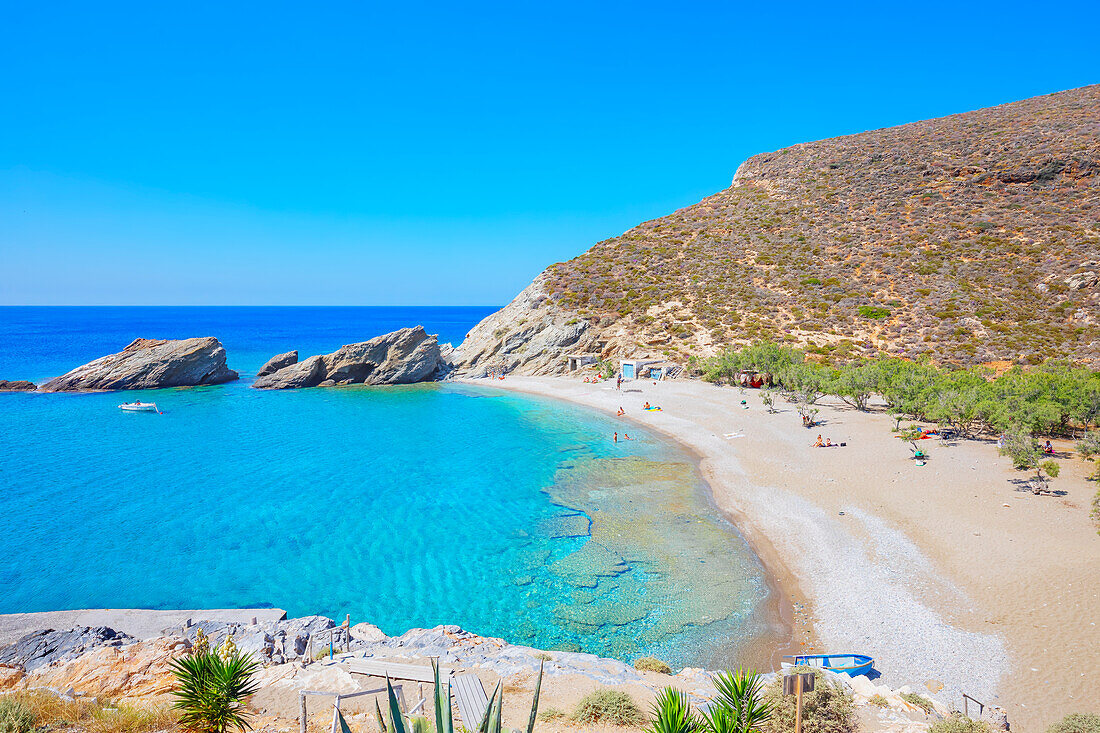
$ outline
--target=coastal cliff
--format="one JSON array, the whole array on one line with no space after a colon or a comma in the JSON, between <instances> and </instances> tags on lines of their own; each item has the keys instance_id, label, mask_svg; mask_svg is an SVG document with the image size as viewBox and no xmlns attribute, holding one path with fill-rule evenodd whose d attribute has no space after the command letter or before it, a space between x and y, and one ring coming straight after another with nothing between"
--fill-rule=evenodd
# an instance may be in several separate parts
<instances>
[{"instance_id":1,"label":"coastal cliff","mask_svg":"<svg viewBox=\"0 0 1100 733\"><path fill-rule=\"evenodd\" d=\"M446 369L436 336L427 334L422 326L401 329L364 342L346 345L332 354L312 356L301 362L297 362L297 352L290 352L275 357L266 364L252 386L258 389L284 389L355 384L382 385L408 384L433 380Z\"/></svg>"},{"instance_id":2,"label":"coastal cliff","mask_svg":"<svg viewBox=\"0 0 1100 733\"><path fill-rule=\"evenodd\" d=\"M102 357L46 382L39 389L47 392L147 389L220 384L238 379L238 373L226 367L226 350L215 337L174 340L136 339L121 352Z\"/></svg>"},{"instance_id":3,"label":"coastal cliff","mask_svg":"<svg viewBox=\"0 0 1100 733\"><path fill-rule=\"evenodd\" d=\"M740 165L730 187L667 216L645 222L567 262L553 265L502 311L484 320L457 349L456 366L469 375L491 366L527 374L563 373L568 352L584 351L606 359L644 357L682 361L691 356L711 356L728 344L784 339L813 353L855 356L881 353L965 365L1001 360L1027 364L1053 357L1100 365L1100 233L1094 213L1100 204L1100 85L1096 85L933 120L798 145L754 156Z\"/></svg>"}]
</instances>

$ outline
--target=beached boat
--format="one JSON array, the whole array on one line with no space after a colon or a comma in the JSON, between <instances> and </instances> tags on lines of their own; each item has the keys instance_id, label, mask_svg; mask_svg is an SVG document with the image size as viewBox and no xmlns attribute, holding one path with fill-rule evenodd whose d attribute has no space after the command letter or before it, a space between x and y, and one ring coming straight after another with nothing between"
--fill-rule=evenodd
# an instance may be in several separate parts
<instances>
[{"instance_id":1,"label":"beached boat","mask_svg":"<svg viewBox=\"0 0 1100 733\"><path fill-rule=\"evenodd\" d=\"M823 668L833 672L844 673L854 677L867 674L873 667L874 660L870 656L858 654L813 654L809 655L786 656L783 658L793 660L789 662L782 662L782 667L806 666Z\"/></svg>"},{"instance_id":2,"label":"beached boat","mask_svg":"<svg viewBox=\"0 0 1100 733\"><path fill-rule=\"evenodd\" d=\"M123 403L118 406L120 410L131 412L150 412L159 413L156 403L146 403L138 401L130 403Z\"/></svg>"}]
</instances>

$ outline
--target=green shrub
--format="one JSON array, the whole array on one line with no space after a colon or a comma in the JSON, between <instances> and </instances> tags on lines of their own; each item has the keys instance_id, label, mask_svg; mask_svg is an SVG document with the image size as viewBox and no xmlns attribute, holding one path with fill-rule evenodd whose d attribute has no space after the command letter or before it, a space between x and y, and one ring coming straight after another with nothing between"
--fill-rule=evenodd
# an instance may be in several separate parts
<instances>
[{"instance_id":1,"label":"green shrub","mask_svg":"<svg viewBox=\"0 0 1100 733\"><path fill-rule=\"evenodd\" d=\"M869 698L868 702L872 705L877 707L884 708L889 705L888 701L883 695L879 694L875 694Z\"/></svg>"},{"instance_id":2,"label":"green shrub","mask_svg":"<svg viewBox=\"0 0 1100 733\"><path fill-rule=\"evenodd\" d=\"M803 666L792 671L803 672L813 671L815 675L815 691L803 695L803 714L802 733L854 733L857 726L854 702L851 693L836 683L830 682L821 671ZM783 677L778 677L767 689L765 697L772 705L773 713L769 721L759 728L764 733L788 733L795 728L796 697L792 695L783 695Z\"/></svg>"},{"instance_id":3,"label":"green shrub","mask_svg":"<svg viewBox=\"0 0 1100 733\"><path fill-rule=\"evenodd\" d=\"M645 723L645 716L630 696L624 692L610 689L600 689L587 694L577 706L572 717L575 721L588 724L597 723L606 723L623 726L639 726Z\"/></svg>"},{"instance_id":4,"label":"green shrub","mask_svg":"<svg viewBox=\"0 0 1100 733\"><path fill-rule=\"evenodd\" d=\"M914 693L901 693L900 696L904 701L915 705L923 709L926 714L932 712L934 708L931 701L924 697Z\"/></svg>"},{"instance_id":5,"label":"green shrub","mask_svg":"<svg viewBox=\"0 0 1100 733\"><path fill-rule=\"evenodd\" d=\"M1060 721L1052 725L1048 728L1047 733L1100 733L1100 715L1093 713L1073 713L1067 715Z\"/></svg>"},{"instance_id":6,"label":"green shrub","mask_svg":"<svg viewBox=\"0 0 1100 733\"><path fill-rule=\"evenodd\" d=\"M976 721L960 713L954 713L948 718L936 722L931 725L929 729L929 733L990 733L990 728L988 724L982 721Z\"/></svg>"},{"instance_id":7,"label":"green shrub","mask_svg":"<svg viewBox=\"0 0 1100 733\"><path fill-rule=\"evenodd\" d=\"M552 707L548 707L539 712L537 716L538 720L545 722L560 719L566 716L562 710Z\"/></svg>"},{"instance_id":8,"label":"green shrub","mask_svg":"<svg viewBox=\"0 0 1100 733\"><path fill-rule=\"evenodd\" d=\"M648 656L639 658L634 662L634 666L637 670L644 671L656 672L664 674L671 674L671 667L663 661L655 657Z\"/></svg>"},{"instance_id":9,"label":"green shrub","mask_svg":"<svg viewBox=\"0 0 1100 733\"><path fill-rule=\"evenodd\" d=\"M10 697L2 697L0 701L0 733L30 733L35 727L35 717L31 709L20 701Z\"/></svg>"},{"instance_id":10,"label":"green shrub","mask_svg":"<svg viewBox=\"0 0 1100 733\"><path fill-rule=\"evenodd\" d=\"M891 312L890 309L879 306L865 306L859 306L857 310L861 317L872 319L883 319L889 316Z\"/></svg>"}]
</instances>

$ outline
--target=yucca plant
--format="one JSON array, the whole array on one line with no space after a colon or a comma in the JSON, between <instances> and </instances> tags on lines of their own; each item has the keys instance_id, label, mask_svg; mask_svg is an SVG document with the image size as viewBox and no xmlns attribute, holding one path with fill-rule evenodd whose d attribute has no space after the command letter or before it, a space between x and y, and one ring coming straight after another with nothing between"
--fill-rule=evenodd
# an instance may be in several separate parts
<instances>
[{"instance_id":1,"label":"yucca plant","mask_svg":"<svg viewBox=\"0 0 1100 733\"><path fill-rule=\"evenodd\" d=\"M180 724L186 730L195 733L225 733L232 728L242 732L251 729L244 700L260 688L252 678L259 665L250 655L243 656L236 652L224 659L213 653L208 652L171 661L170 667L178 682L178 688L173 693L175 700L172 707L181 711Z\"/></svg>"},{"instance_id":2,"label":"yucca plant","mask_svg":"<svg viewBox=\"0 0 1100 733\"><path fill-rule=\"evenodd\" d=\"M440 677L437 663L433 659L434 683L433 701L435 709L435 733L455 733L451 708L450 681L447 682L445 690ZM380 705L376 702L376 714L380 729L385 733L412 733L411 726L405 723L391 682L388 678L386 683L389 720L385 719ZM475 733L502 733L502 713L503 693L499 682L489 699L485 713ZM537 715L537 709L544 666L540 664L539 674L536 682L527 733L533 733Z\"/></svg>"},{"instance_id":3,"label":"yucca plant","mask_svg":"<svg viewBox=\"0 0 1100 733\"><path fill-rule=\"evenodd\" d=\"M717 694L706 710L700 714L692 711L686 694L674 688L664 688L655 699L653 706L653 721L649 729L650 733L753 733L771 718L773 712L771 704L764 699L761 676L754 670L739 669L736 673L727 672L716 674L712 680Z\"/></svg>"},{"instance_id":4,"label":"yucca plant","mask_svg":"<svg viewBox=\"0 0 1100 733\"><path fill-rule=\"evenodd\" d=\"M754 670L748 670L741 668L736 673L726 672L715 675L713 681L717 694L716 705L728 709L735 727L729 729L738 733L748 733L757 729L761 725L769 720L772 714L772 705L763 698L763 683L759 674Z\"/></svg>"},{"instance_id":5,"label":"yucca plant","mask_svg":"<svg viewBox=\"0 0 1100 733\"><path fill-rule=\"evenodd\" d=\"M694 733L699 730L700 726L693 713L686 693L676 688L666 687L658 693L652 705L652 712L653 720L648 729L651 733Z\"/></svg>"}]
</instances>

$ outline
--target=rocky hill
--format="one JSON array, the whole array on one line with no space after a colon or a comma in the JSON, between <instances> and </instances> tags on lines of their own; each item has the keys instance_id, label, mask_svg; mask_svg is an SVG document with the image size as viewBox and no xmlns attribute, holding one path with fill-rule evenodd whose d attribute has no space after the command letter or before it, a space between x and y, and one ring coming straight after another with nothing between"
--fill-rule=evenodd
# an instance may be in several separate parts
<instances>
[{"instance_id":1,"label":"rocky hill","mask_svg":"<svg viewBox=\"0 0 1100 733\"><path fill-rule=\"evenodd\" d=\"M516 301L478 326L456 352L454 362L468 373L495 366L540 373L563 370L565 352L588 351L605 356L706 356L731 343L770 339L801 345L813 353L840 358L884 352L909 357L927 355L941 363L970 364L1001 360L1032 364L1052 356L1098 366L1100 358L1100 84L929 121L799 145L752 157L740 166L729 188L668 216L646 222L544 272Z\"/></svg>"}]
</instances>

